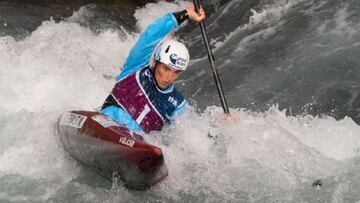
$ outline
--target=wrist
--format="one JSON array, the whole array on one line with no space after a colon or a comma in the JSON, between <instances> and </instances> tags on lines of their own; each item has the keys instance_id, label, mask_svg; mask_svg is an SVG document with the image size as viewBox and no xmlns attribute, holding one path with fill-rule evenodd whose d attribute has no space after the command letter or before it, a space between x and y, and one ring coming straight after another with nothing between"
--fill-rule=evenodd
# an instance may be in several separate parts
<instances>
[{"instance_id":1,"label":"wrist","mask_svg":"<svg viewBox=\"0 0 360 203\"><path fill-rule=\"evenodd\" d=\"M185 10L178 12L174 12L173 14L175 17L179 25L185 21L185 20L189 19L189 16L187 10Z\"/></svg>"}]
</instances>

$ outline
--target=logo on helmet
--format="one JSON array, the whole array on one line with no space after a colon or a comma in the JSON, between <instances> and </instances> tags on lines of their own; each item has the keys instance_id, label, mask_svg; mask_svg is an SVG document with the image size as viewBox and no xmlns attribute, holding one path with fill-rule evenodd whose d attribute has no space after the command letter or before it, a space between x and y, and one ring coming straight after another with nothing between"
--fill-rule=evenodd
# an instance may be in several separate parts
<instances>
[{"instance_id":1,"label":"logo on helmet","mask_svg":"<svg viewBox=\"0 0 360 203\"><path fill-rule=\"evenodd\" d=\"M171 54L169 58L172 64L181 68L186 65L186 59L183 58L178 56L177 54Z\"/></svg>"},{"instance_id":2,"label":"logo on helmet","mask_svg":"<svg viewBox=\"0 0 360 203\"><path fill-rule=\"evenodd\" d=\"M171 54L170 57L169 57L172 64L176 65L177 59L178 61L178 56L175 54Z\"/></svg>"}]
</instances>

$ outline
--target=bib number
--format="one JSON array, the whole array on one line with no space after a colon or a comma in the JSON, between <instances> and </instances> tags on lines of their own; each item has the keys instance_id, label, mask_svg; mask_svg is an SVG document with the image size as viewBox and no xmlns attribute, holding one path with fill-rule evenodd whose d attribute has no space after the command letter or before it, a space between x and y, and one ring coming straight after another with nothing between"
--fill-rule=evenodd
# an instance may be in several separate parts
<instances>
[{"instance_id":1,"label":"bib number","mask_svg":"<svg viewBox=\"0 0 360 203\"><path fill-rule=\"evenodd\" d=\"M148 105L147 103L144 107L144 109L136 120L136 121L139 125L145 117L151 110L149 106Z\"/></svg>"}]
</instances>

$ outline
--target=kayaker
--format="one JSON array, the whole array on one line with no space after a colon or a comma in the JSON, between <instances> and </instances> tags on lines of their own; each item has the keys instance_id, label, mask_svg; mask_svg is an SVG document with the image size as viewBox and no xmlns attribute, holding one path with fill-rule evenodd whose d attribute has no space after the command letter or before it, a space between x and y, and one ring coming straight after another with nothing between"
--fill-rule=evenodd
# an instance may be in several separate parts
<instances>
[{"instance_id":1,"label":"kayaker","mask_svg":"<svg viewBox=\"0 0 360 203\"><path fill-rule=\"evenodd\" d=\"M101 113L125 125L127 128L136 132L143 132L158 131L162 129L165 124L169 124L174 116L180 112L187 106L187 102L179 91L174 87L173 83L187 67L189 62L189 53L185 45L175 40L169 39L165 39L169 33L175 30L182 23L188 19L198 22L202 21L205 17L205 11L201 8L197 14L194 6L191 6L181 12L169 13L158 19L146 28L133 48L132 48L121 72L116 78L116 82L115 86L103 105Z\"/></svg>"}]
</instances>

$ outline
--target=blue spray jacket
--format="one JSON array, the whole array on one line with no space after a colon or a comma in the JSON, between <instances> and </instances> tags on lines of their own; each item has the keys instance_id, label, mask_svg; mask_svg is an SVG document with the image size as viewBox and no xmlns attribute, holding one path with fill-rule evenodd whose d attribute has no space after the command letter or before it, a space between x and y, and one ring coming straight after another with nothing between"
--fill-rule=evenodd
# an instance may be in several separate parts
<instances>
[{"instance_id":1,"label":"blue spray jacket","mask_svg":"<svg viewBox=\"0 0 360 203\"><path fill-rule=\"evenodd\" d=\"M135 45L131 50L121 73L116 78L117 84L110 95L107 99L104 105L107 104L100 112L123 124L129 129L138 132L143 132L141 131L149 132L149 130L144 128L145 125L138 118L134 118L137 112L132 112L133 109L121 103L120 101L130 101L126 95L119 96L119 91L116 90L116 86L135 89L132 85L117 85L128 79L129 76L141 75L139 71L145 72L142 69L149 69L149 65L151 58L153 52L158 43L162 41L170 32L177 28L184 19L178 20L179 13L184 15L184 11L175 14L169 13L158 19L152 24L147 27L145 31L141 34L139 39ZM143 79L137 79L139 86L145 83L149 84L154 88L140 87L143 91L150 104L159 115L159 116L164 118L164 123L169 123L169 117L172 117L183 110L187 106L187 102L183 98L181 94L174 88L172 84L168 86L164 91L157 88L155 78L148 80L144 77ZM171 106L173 102L173 97L179 98L175 106ZM168 97L164 97L161 93L167 93L172 94ZM162 128L149 127L150 131L155 129L159 130ZM152 92L148 91L148 89L152 89ZM133 108L138 108L135 104ZM154 90L157 91L154 96ZM168 101L171 96L171 102ZM129 89L129 93L133 90Z\"/></svg>"}]
</instances>

